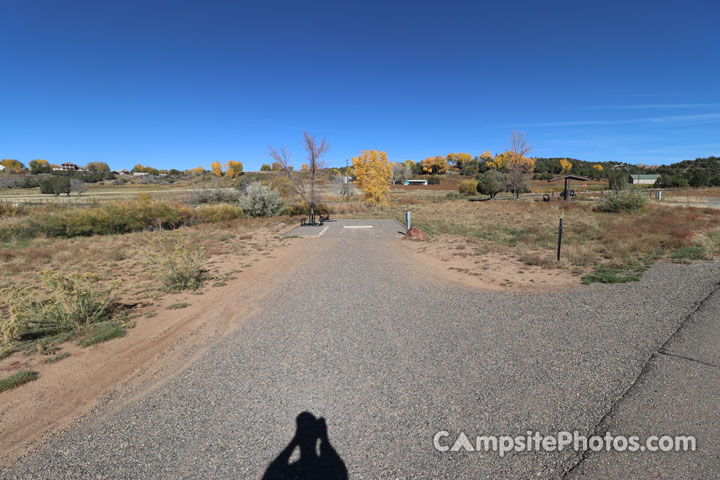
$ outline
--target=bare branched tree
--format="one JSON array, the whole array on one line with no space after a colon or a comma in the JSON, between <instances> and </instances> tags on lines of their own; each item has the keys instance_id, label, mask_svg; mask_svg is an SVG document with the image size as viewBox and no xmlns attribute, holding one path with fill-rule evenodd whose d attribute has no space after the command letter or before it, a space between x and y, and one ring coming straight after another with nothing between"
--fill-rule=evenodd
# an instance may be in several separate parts
<instances>
[{"instance_id":1,"label":"bare branched tree","mask_svg":"<svg viewBox=\"0 0 720 480\"><path fill-rule=\"evenodd\" d=\"M309 192L306 187L301 173L295 172L290 164L291 153L285 147L281 147L279 150L272 146L269 147L268 155L281 165L281 169L293 183L298 193L305 202L310 206L310 216L314 219L315 207L317 203L315 186L317 172L324 167L322 157L326 155L329 150L330 145L324 137L320 142L316 141L315 137L304 131L303 147L307 153L307 157L310 174L310 179Z\"/></svg>"},{"instance_id":2,"label":"bare branched tree","mask_svg":"<svg viewBox=\"0 0 720 480\"><path fill-rule=\"evenodd\" d=\"M534 162L528 159L527 154L533 149L526 140L524 132L513 131L509 138L510 143L508 153L510 157L507 168L509 173L508 177L508 187L513 194L514 198L518 198L520 193L528 189L523 175L531 168Z\"/></svg>"},{"instance_id":3,"label":"bare branched tree","mask_svg":"<svg viewBox=\"0 0 720 480\"><path fill-rule=\"evenodd\" d=\"M306 130L304 133L304 148L307 153L307 157L311 174L311 184L310 199L311 215L314 215L314 207L316 203L315 192L315 182L316 172L325 166L320 159L329 151L330 146L324 137L319 143Z\"/></svg>"}]
</instances>

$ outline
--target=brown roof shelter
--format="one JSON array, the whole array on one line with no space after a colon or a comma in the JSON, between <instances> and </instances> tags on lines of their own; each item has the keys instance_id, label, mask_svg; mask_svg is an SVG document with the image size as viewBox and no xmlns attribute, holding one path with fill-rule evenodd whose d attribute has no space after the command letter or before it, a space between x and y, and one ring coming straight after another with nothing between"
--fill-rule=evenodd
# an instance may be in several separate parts
<instances>
[{"instance_id":1,"label":"brown roof shelter","mask_svg":"<svg viewBox=\"0 0 720 480\"><path fill-rule=\"evenodd\" d=\"M573 175L562 175L564 176L555 177L547 182L553 182L559 180L564 180L564 190L563 194L567 202L570 196L569 192L570 180L587 181L591 180L589 178Z\"/></svg>"}]
</instances>

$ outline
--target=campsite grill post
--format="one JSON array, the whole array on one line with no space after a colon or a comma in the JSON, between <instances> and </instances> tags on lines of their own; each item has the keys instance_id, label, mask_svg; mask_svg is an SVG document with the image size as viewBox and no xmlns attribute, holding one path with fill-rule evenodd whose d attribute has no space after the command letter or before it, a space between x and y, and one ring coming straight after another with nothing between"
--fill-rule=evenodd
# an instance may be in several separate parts
<instances>
[{"instance_id":1,"label":"campsite grill post","mask_svg":"<svg viewBox=\"0 0 720 480\"><path fill-rule=\"evenodd\" d=\"M406 233L411 227L411 211L406 211Z\"/></svg>"}]
</instances>

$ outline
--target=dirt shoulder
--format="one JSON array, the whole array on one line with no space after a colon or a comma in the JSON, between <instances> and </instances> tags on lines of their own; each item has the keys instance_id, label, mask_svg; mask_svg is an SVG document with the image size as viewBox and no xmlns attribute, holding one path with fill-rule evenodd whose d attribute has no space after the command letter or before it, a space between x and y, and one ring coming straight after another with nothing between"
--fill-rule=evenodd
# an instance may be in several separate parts
<instances>
[{"instance_id":1,"label":"dirt shoulder","mask_svg":"<svg viewBox=\"0 0 720 480\"><path fill-rule=\"evenodd\" d=\"M138 319L134 328L129 329L126 336L87 348L82 348L73 343L63 344L61 353L70 353L69 357L55 363L44 363L45 356L16 354L0 362L0 369L5 377L14 371L31 369L40 372L38 379L19 388L0 394L0 464L6 464L21 455L50 432L62 428L89 411L103 397L122 385L121 389L141 385L147 388L178 371L199 355L216 340L240 325L257 307L258 301L276 285L286 279L304 258L303 251L310 245L298 239L289 239L250 258L229 255L215 260L217 271L237 272L223 279L222 284L208 285L199 292L166 295L154 303L154 315ZM189 304L181 309L167 309L171 304Z\"/></svg>"},{"instance_id":2,"label":"dirt shoulder","mask_svg":"<svg viewBox=\"0 0 720 480\"><path fill-rule=\"evenodd\" d=\"M462 236L452 235L436 235L426 241L405 241L401 242L405 250L409 252L413 261L423 266L428 274L440 280L456 283L482 290L524 292L541 292L554 291L580 286L580 276L572 273L568 270L554 269L528 265L520 261L499 253L482 250Z\"/></svg>"}]
</instances>

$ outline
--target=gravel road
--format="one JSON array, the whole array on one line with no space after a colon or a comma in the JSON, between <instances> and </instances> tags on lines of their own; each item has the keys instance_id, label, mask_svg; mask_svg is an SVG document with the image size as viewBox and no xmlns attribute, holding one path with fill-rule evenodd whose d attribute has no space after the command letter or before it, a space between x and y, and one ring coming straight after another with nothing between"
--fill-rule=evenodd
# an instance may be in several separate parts
<instances>
[{"instance_id":1,"label":"gravel road","mask_svg":"<svg viewBox=\"0 0 720 480\"><path fill-rule=\"evenodd\" d=\"M296 418L302 411L326 419L327 437L319 454L334 466L337 479L345 467L350 478L559 478L580 459L575 452L497 454L469 452L439 452L432 446L435 432L446 430L450 444L461 430L473 439L477 435L523 435L529 430L550 434L563 430L591 433L612 406L636 380L649 357L671 337L681 322L718 286L719 262L686 266L661 263L646 273L642 282L623 285L596 285L556 294L517 294L479 291L427 280L398 251L397 222L370 221L334 222L322 237L296 241L311 242L312 253L306 264L267 298L263 309L180 374L131 402L112 400L0 474L1 478L260 478L295 436ZM318 422L308 422L301 430L312 437L306 453L315 451L315 435L324 438Z\"/></svg>"}]
</instances>

